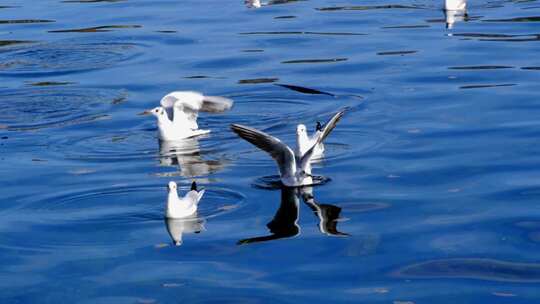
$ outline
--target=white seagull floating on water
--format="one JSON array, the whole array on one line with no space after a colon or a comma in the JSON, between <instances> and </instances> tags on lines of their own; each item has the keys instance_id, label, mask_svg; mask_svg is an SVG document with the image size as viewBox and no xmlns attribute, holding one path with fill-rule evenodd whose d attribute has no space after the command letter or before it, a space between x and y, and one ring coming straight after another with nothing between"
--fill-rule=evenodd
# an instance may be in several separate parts
<instances>
[{"instance_id":1,"label":"white seagull floating on water","mask_svg":"<svg viewBox=\"0 0 540 304\"><path fill-rule=\"evenodd\" d=\"M206 96L198 92L190 91L177 91L168 94L162 98L160 102L161 106L139 113L143 115L151 114L157 118L157 122L160 139L169 141L174 140L178 140L209 133L211 130L202 130L198 128L197 119L199 111L215 113L222 112L230 109L233 104L232 100L224 97L214 96Z\"/></svg>"},{"instance_id":2,"label":"white seagull floating on water","mask_svg":"<svg viewBox=\"0 0 540 304\"><path fill-rule=\"evenodd\" d=\"M344 109L333 116L323 129L320 134L315 136L315 140L307 150L302 153L299 144L299 153L294 153L292 149L278 139L268 134L253 128L236 124L231 124L231 129L240 137L268 153L277 163L280 174L280 179L285 186L295 187L314 184L311 173L311 165L316 147L321 144L334 128L344 114ZM297 131L302 125L298 125Z\"/></svg>"},{"instance_id":3,"label":"white seagull floating on water","mask_svg":"<svg viewBox=\"0 0 540 304\"><path fill-rule=\"evenodd\" d=\"M166 217L174 219L184 218L195 214L197 211L198 204L204 194L205 190L204 189L199 191L197 190L197 186L194 180L191 186L191 190L183 198L179 198L177 190L177 184L171 180L168 185L168 194L166 208Z\"/></svg>"}]
</instances>

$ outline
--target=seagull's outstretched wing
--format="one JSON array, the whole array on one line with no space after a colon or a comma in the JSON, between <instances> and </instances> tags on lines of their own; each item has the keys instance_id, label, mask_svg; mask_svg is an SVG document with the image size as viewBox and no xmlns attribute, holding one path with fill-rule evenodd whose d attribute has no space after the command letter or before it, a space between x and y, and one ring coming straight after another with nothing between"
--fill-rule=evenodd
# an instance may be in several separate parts
<instances>
[{"instance_id":1,"label":"seagull's outstretched wing","mask_svg":"<svg viewBox=\"0 0 540 304\"><path fill-rule=\"evenodd\" d=\"M191 91L176 91L168 94L162 98L160 104L165 109L170 120L174 122L175 120L179 122L187 124L190 128L194 129L198 128L197 124L198 112L201 111L215 113L222 112L230 109L233 104L232 100L224 97L214 96L205 96L199 92Z\"/></svg>"},{"instance_id":2,"label":"seagull's outstretched wing","mask_svg":"<svg viewBox=\"0 0 540 304\"><path fill-rule=\"evenodd\" d=\"M324 127L317 139L319 142L323 142L324 140L331 132L336 126L337 124L343 116L345 112L348 109L343 109L335 114L324 126Z\"/></svg>"},{"instance_id":3,"label":"seagull's outstretched wing","mask_svg":"<svg viewBox=\"0 0 540 304\"><path fill-rule=\"evenodd\" d=\"M285 144L278 139L261 131L249 127L236 124L232 124L231 127L232 131L242 138L254 145L270 154L273 159L277 162L281 176L294 176L296 168L296 164L294 152Z\"/></svg>"},{"instance_id":4,"label":"seagull's outstretched wing","mask_svg":"<svg viewBox=\"0 0 540 304\"><path fill-rule=\"evenodd\" d=\"M183 102L182 100L178 100L175 104L173 109L174 117L173 122L176 123L184 124L193 130L198 129L197 119L198 117L198 110L191 106L195 104L195 102Z\"/></svg>"},{"instance_id":5,"label":"seagull's outstretched wing","mask_svg":"<svg viewBox=\"0 0 540 304\"><path fill-rule=\"evenodd\" d=\"M171 93L172 94L168 94L161 99L160 104L165 110L170 121L171 120L172 122L173 118L173 108L175 103L178 99Z\"/></svg>"},{"instance_id":6,"label":"seagull's outstretched wing","mask_svg":"<svg viewBox=\"0 0 540 304\"><path fill-rule=\"evenodd\" d=\"M224 97L216 96L203 96L203 99L202 104L200 108L200 111L215 113L223 112L232 108L233 104L233 100Z\"/></svg>"},{"instance_id":7,"label":"seagull's outstretched wing","mask_svg":"<svg viewBox=\"0 0 540 304\"><path fill-rule=\"evenodd\" d=\"M303 170L310 164L313 153L315 148L318 144L322 143L335 127L344 114L347 109L343 109L334 115L325 125L322 131L317 133L318 136L313 144L310 149L305 152L300 159L300 165Z\"/></svg>"}]
</instances>

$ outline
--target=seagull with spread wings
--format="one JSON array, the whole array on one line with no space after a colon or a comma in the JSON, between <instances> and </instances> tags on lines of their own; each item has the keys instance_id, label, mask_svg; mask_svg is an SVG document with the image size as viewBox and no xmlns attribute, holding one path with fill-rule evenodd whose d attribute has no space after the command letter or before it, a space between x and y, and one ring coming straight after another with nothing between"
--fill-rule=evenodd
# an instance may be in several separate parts
<instances>
[{"instance_id":1,"label":"seagull with spread wings","mask_svg":"<svg viewBox=\"0 0 540 304\"><path fill-rule=\"evenodd\" d=\"M311 173L311 162L313 158L316 147L323 142L326 137L330 134L344 114L346 110L342 110L335 114L317 136L315 142L303 153L300 152L296 153L288 146L278 139L262 131L249 127L237 124L232 124L231 129L239 136L262 150L266 151L277 163L280 175L281 182L286 186L295 187L314 184Z\"/></svg>"},{"instance_id":2,"label":"seagull with spread wings","mask_svg":"<svg viewBox=\"0 0 540 304\"><path fill-rule=\"evenodd\" d=\"M214 113L224 112L232 107L233 101L227 98L218 96L206 96L200 93L191 91L177 91L168 94L162 98L160 102L161 106L140 113L140 115L146 115L150 114L156 117L160 139L170 141L183 139L195 136L209 133L211 130L202 130L198 128L197 120L199 111Z\"/></svg>"}]
</instances>

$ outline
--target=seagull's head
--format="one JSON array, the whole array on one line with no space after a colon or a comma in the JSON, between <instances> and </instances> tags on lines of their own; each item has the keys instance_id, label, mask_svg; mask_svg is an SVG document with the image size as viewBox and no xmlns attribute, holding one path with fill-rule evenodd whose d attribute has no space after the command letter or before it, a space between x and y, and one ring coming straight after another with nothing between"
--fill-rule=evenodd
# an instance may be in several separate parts
<instances>
[{"instance_id":1,"label":"seagull's head","mask_svg":"<svg viewBox=\"0 0 540 304\"><path fill-rule=\"evenodd\" d=\"M299 124L297 127L297 135L303 135L307 134L307 130L305 125L303 124Z\"/></svg>"},{"instance_id":2,"label":"seagull's head","mask_svg":"<svg viewBox=\"0 0 540 304\"><path fill-rule=\"evenodd\" d=\"M176 192L177 190L177 185L174 181L170 181L168 184L168 190L169 192L173 191Z\"/></svg>"},{"instance_id":3,"label":"seagull's head","mask_svg":"<svg viewBox=\"0 0 540 304\"><path fill-rule=\"evenodd\" d=\"M150 110L146 110L143 112L138 114L141 115L152 115L158 118L166 117L166 112L164 108L160 106L158 107L156 107Z\"/></svg>"}]
</instances>

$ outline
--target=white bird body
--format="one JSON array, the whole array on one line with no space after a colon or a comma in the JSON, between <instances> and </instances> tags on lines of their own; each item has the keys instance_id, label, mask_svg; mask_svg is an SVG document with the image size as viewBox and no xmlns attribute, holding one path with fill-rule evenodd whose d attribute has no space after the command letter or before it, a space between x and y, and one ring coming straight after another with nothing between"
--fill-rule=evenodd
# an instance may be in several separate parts
<instances>
[{"instance_id":1,"label":"white bird body","mask_svg":"<svg viewBox=\"0 0 540 304\"><path fill-rule=\"evenodd\" d=\"M195 182L193 182L191 190L182 198L178 197L177 187L177 183L170 181L168 187L168 194L166 208L166 217L174 219L185 218L194 215L197 211L198 204L204 194L205 190L197 191L196 188Z\"/></svg>"},{"instance_id":2,"label":"white bird body","mask_svg":"<svg viewBox=\"0 0 540 304\"><path fill-rule=\"evenodd\" d=\"M444 10L446 26L448 29L452 29L454 25L457 21L467 21L468 17L466 9L466 4L467 6L466 0L445 0L445 5Z\"/></svg>"},{"instance_id":3,"label":"white bird body","mask_svg":"<svg viewBox=\"0 0 540 304\"><path fill-rule=\"evenodd\" d=\"M324 147L324 143L319 143L315 145L318 137L322 136L322 130L316 130L314 134L310 137L307 132L305 125L299 124L297 128L297 151L298 155L302 156L308 151L310 147L315 146L312 156L313 160L321 159L323 156L325 148Z\"/></svg>"},{"instance_id":4,"label":"white bird body","mask_svg":"<svg viewBox=\"0 0 540 304\"><path fill-rule=\"evenodd\" d=\"M232 107L233 101L227 98L216 96L206 96L200 93L192 91L175 91L164 96L160 102L161 106L141 113L142 114L151 114L157 117L158 134L160 139L168 141L183 139L209 133L211 130L202 130L198 128L197 120L199 111L216 113L228 110Z\"/></svg>"},{"instance_id":5,"label":"white bird body","mask_svg":"<svg viewBox=\"0 0 540 304\"><path fill-rule=\"evenodd\" d=\"M466 8L466 0L444 0L444 4L445 10L465 10Z\"/></svg>"},{"instance_id":6,"label":"white bird body","mask_svg":"<svg viewBox=\"0 0 540 304\"><path fill-rule=\"evenodd\" d=\"M334 115L315 142L309 149L302 154L294 153L292 149L278 139L270 135L256 129L236 124L231 125L231 129L242 138L261 149L267 152L277 163L280 175L281 182L286 186L295 187L313 184L313 180L311 174L311 163L316 146L324 141L324 140L330 133L344 114L343 110Z\"/></svg>"}]
</instances>

